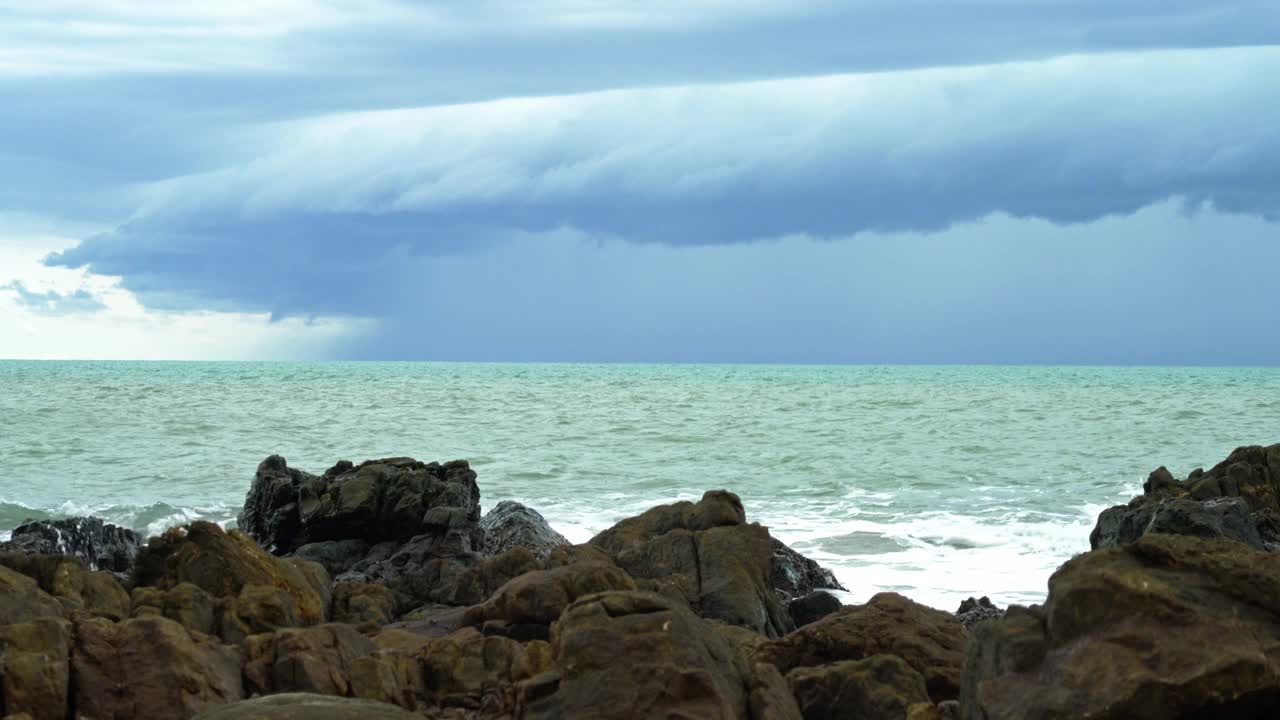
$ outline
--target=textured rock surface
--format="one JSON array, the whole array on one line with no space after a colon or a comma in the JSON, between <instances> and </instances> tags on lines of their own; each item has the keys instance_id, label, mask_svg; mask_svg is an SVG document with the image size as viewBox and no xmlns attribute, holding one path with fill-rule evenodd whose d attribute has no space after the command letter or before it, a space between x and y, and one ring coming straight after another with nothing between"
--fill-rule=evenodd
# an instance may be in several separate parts
<instances>
[{"instance_id":1,"label":"textured rock surface","mask_svg":"<svg viewBox=\"0 0 1280 720\"><path fill-rule=\"evenodd\" d=\"M539 569L541 565L529 550L518 546L496 557L482 558L478 555L442 555L434 537L422 536L404 545L386 560L360 562L348 572L338 577L338 581L383 585L395 592L399 607L412 607L429 604L470 605L482 602L507 581L524 573Z\"/></svg>"},{"instance_id":2,"label":"textured rock surface","mask_svg":"<svg viewBox=\"0 0 1280 720\"><path fill-rule=\"evenodd\" d=\"M556 669L531 678L521 685L520 709L527 718L589 717L602 718L722 718L726 720L751 717L798 718L794 701L768 669L758 669L742 658L716 631L712 624L695 616L681 604L648 592L610 592L584 597L568 607L554 627L553 640Z\"/></svg>"},{"instance_id":3,"label":"textured rock surface","mask_svg":"<svg viewBox=\"0 0 1280 720\"><path fill-rule=\"evenodd\" d=\"M621 522L593 538L589 543L604 550L618 566L637 579L652 580L666 587L652 587L670 597L682 596L699 615L743 626L773 637L783 635L793 627L776 591L769 585L773 559L772 540L764 527L747 523L741 502L737 495L723 491L708 491L697 504L686 501L657 507Z\"/></svg>"},{"instance_id":4,"label":"textured rock surface","mask_svg":"<svg viewBox=\"0 0 1280 720\"><path fill-rule=\"evenodd\" d=\"M1087 553L1063 565L1051 578L1045 607L1010 608L1004 619L975 626L967 647L961 717L982 720L1070 718L1272 718L1280 704L1280 555L1254 549L1234 541L1149 533L1130 545Z\"/></svg>"},{"instance_id":5,"label":"textured rock surface","mask_svg":"<svg viewBox=\"0 0 1280 720\"><path fill-rule=\"evenodd\" d=\"M569 544L568 540L551 528L543 516L535 510L514 501L502 501L484 515L480 522L480 526L484 532L484 552L489 555L497 555L516 547L523 547L529 550L542 561L557 547Z\"/></svg>"},{"instance_id":6,"label":"textured rock surface","mask_svg":"<svg viewBox=\"0 0 1280 720\"><path fill-rule=\"evenodd\" d=\"M802 597L821 589L847 590L835 577L831 571L822 567L816 562L802 555L776 539L772 539L773 556L770 577L771 586L786 600Z\"/></svg>"},{"instance_id":7,"label":"textured rock surface","mask_svg":"<svg viewBox=\"0 0 1280 720\"><path fill-rule=\"evenodd\" d=\"M229 640L237 640L236 633L249 634L285 627L316 624L325 620L327 599L317 586L318 577L298 563L271 556L245 535L237 531L226 532L213 523L197 522L188 526L172 529L161 536L153 537L137 557L133 577L134 587L150 586L165 591L189 582L223 603L222 615ZM318 566L310 566L313 570L324 573Z\"/></svg>"},{"instance_id":8,"label":"textured rock surface","mask_svg":"<svg viewBox=\"0 0 1280 720\"><path fill-rule=\"evenodd\" d=\"M63 617L63 607L57 600L41 589L35 580L23 574L0 565L0 625L28 622L43 617Z\"/></svg>"},{"instance_id":9,"label":"textured rock surface","mask_svg":"<svg viewBox=\"0 0 1280 720\"><path fill-rule=\"evenodd\" d=\"M116 620L128 617L130 606L128 595L113 573L87 570L80 560L71 556L11 554L0 556L0 565L33 578L45 592L59 600L67 611L81 610L91 614Z\"/></svg>"},{"instance_id":10,"label":"textured rock surface","mask_svg":"<svg viewBox=\"0 0 1280 720\"><path fill-rule=\"evenodd\" d=\"M482 533L479 528L479 493L475 474L465 461L423 463L410 458L389 458L364 462L357 466L343 460L319 477L288 466L284 458L277 455L265 459L259 466L238 522L241 529L275 554L285 554L313 542L361 540L372 546L385 541L405 542L424 533L437 537L438 554L476 552L482 550Z\"/></svg>"},{"instance_id":11,"label":"textured rock surface","mask_svg":"<svg viewBox=\"0 0 1280 720\"><path fill-rule=\"evenodd\" d=\"M1144 485L1144 494L1136 497L1126 505L1114 506L1101 513L1090 538L1092 548L1099 549L1130 543L1147 533L1181 534L1202 537L1227 537L1258 548L1280 549L1280 444L1267 447L1251 446L1238 448L1226 459L1208 471L1195 470L1180 482L1163 466L1153 471Z\"/></svg>"},{"instance_id":12,"label":"textured rock surface","mask_svg":"<svg viewBox=\"0 0 1280 720\"><path fill-rule=\"evenodd\" d=\"M799 667L814 667L844 660L859 660L880 654L890 654L900 657L925 678L930 698L936 703L958 697L965 636L963 628L951 614L923 606L895 593L880 593L864 605L848 606L787 636L762 646L756 657L775 665L786 674Z\"/></svg>"},{"instance_id":13,"label":"textured rock surface","mask_svg":"<svg viewBox=\"0 0 1280 720\"><path fill-rule=\"evenodd\" d=\"M134 531L106 523L97 517L29 521L14 529L10 540L0 544L0 553L17 553L47 555L63 555L79 559L88 569L113 572L123 576L131 571L134 558L142 545L142 538Z\"/></svg>"},{"instance_id":14,"label":"textured rock surface","mask_svg":"<svg viewBox=\"0 0 1280 720\"><path fill-rule=\"evenodd\" d=\"M77 622L72 655L72 697L78 718L126 718L145 717L160 720L185 720L206 707L238 700L243 697L240 655L234 648L220 644L206 636L192 634L176 622L161 617L146 617L115 623L100 618Z\"/></svg>"},{"instance_id":15,"label":"textured rock surface","mask_svg":"<svg viewBox=\"0 0 1280 720\"><path fill-rule=\"evenodd\" d=\"M1004 611L992 603L985 595L979 599L971 597L961 602L959 607L955 614L956 618L966 630L970 629L978 623L987 620L1003 617Z\"/></svg>"},{"instance_id":16,"label":"textured rock surface","mask_svg":"<svg viewBox=\"0 0 1280 720\"><path fill-rule=\"evenodd\" d=\"M355 659L373 653L378 649L374 642L350 625L340 624L328 624L304 629L287 629L248 638L243 647L245 660L244 677L248 694L268 694L288 692L308 692L329 695L347 696L351 694L351 670Z\"/></svg>"},{"instance_id":17,"label":"textured rock surface","mask_svg":"<svg viewBox=\"0 0 1280 720\"><path fill-rule=\"evenodd\" d=\"M301 693L290 693L248 700L207 710L196 716L196 720L421 720L422 716L389 704L371 701Z\"/></svg>"},{"instance_id":18,"label":"textured rock surface","mask_svg":"<svg viewBox=\"0 0 1280 720\"><path fill-rule=\"evenodd\" d=\"M72 628L69 622L60 618L46 617L23 623L0 626L0 712L12 715L25 713L35 720L65 720L68 716L68 702L70 686L69 656L72 639Z\"/></svg>"},{"instance_id":19,"label":"textured rock surface","mask_svg":"<svg viewBox=\"0 0 1280 720\"><path fill-rule=\"evenodd\" d=\"M805 720L905 720L912 705L930 704L924 678L901 658L891 655L874 655L862 660L843 661L813 668L800 668L788 673L787 678Z\"/></svg>"},{"instance_id":20,"label":"textured rock surface","mask_svg":"<svg viewBox=\"0 0 1280 720\"><path fill-rule=\"evenodd\" d=\"M819 590L810 593L802 597L796 598L787 603L787 610L795 626L802 627L825 617L839 610L843 605L833 594Z\"/></svg>"}]
</instances>

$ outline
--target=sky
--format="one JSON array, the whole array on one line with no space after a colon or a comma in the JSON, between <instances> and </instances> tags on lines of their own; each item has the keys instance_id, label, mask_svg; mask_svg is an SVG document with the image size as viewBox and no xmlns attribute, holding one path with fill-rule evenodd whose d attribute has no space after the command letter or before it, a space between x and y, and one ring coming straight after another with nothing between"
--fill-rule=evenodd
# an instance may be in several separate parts
<instances>
[{"instance_id":1,"label":"sky","mask_svg":"<svg viewBox=\"0 0 1280 720\"><path fill-rule=\"evenodd\" d=\"M1280 4L1272 0L648 0L474 0L465 3L398 0L0 0L0 358L480 360L484 361L1280 365L1280 40Z\"/></svg>"}]
</instances>

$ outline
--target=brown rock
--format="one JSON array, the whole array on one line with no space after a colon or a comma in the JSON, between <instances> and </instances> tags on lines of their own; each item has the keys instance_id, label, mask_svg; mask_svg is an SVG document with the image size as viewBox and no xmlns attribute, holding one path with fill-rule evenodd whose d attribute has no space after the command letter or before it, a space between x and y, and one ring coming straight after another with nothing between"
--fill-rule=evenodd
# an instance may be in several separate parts
<instances>
[{"instance_id":1,"label":"brown rock","mask_svg":"<svg viewBox=\"0 0 1280 720\"><path fill-rule=\"evenodd\" d=\"M932 707L923 677L899 657L892 655L875 655L862 660L846 660L818 667L799 668L788 673L787 679L806 720L905 720L911 707L920 704Z\"/></svg>"},{"instance_id":2,"label":"brown rock","mask_svg":"<svg viewBox=\"0 0 1280 720\"><path fill-rule=\"evenodd\" d=\"M35 720L66 720L69 691L69 656L72 637L71 623L60 618L44 617L27 622L0 627L0 712L12 714L26 713Z\"/></svg>"},{"instance_id":3,"label":"brown rock","mask_svg":"<svg viewBox=\"0 0 1280 720\"><path fill-rule=\"evenodd\" d=\"M0 555L0 564L34 579L45 592L60 600L67 610L81 610L96 616L117 620L128 618L130 604L128 594L118 580L108 572L89 571L79 559L70 556L52 555L16 555Z\"/></svg>"},{"instance_id":4,"label":"brown rock","mask_svg":"<svg viewBox=\"0 0 1280 720\"><path fill-rule=\"evenodd\" d=\"M549 625L559 618L564 609L576 599L590 594L612 590L635 590L635 583L628 575L612 563L581 562L547 570L528 572L507 582L482 604L474 607L465 615L464 622L469 625L479 625L486 621L500 620L514 625L525 624Z\"/></svg>"},{"instance_id":5,"label":"brown rock","mask_svg":"<svg viewBox=\"0 0 1280 720\"><path fill-rule=\"evenodd\" d=\"M232 702L243 697L240 655L235 648L222 645L207 636L192 633L174 621L159 617L144 617L114 623L101 619L87 619L76 623L72 659L72 691L77 715L87 718L120 718L145 717L160 720L188 718L208 706Z\"/></svg>"},{"instance_id":6,"label":"brown rock","mask_svg":"<svg viewBox=\"0 0 1280 720\"><path fill-rule=\"evenodd\" d=\"M57 600L42 590L34 579L6 567L0 566L0 625L28 622L43 617L63 617L63 607Z\"/></svg>"},{"instance_id":7,"label":"brown rock","mask_svg":"<svg viewBox=\"0 0 1280 720\"><path fill-rule=\"evenodd\" d=\"M181 583L167 590L151 587L135 588L132 594L132 616L157 615L168 618L177 622L190 630L211 635L218 635L218 618L221 611L218 601L205 591L191 583Z\"/></svg>"},{"instance_id":8,"label":"brown rock","mask_svg":"<svg viewBox=\"0 0 1280 720\"><path fill-rule=\"evenodd\" d=\"M859 660L882 654L896 655L924 677L931 700L937 702L958 697L965 633L958 621L950 614L921 605L895 593L880 593L864 605L846 607L762 648L756 657L778 666L785 674L796 668L820 666L844 660Z\"/></svg>"},{"instance_id":9,"label":"brown rock","mask_svg":"<svg viewBox=\"0 0 1280 720\"><path fill-rule=\"evenodd\" d=\"M312 694L290 693L248 700L210 709L196 716L196 720L423 720L421 716L389 704L365 700L359 700Z\"/></svg>"},{"instance_id":10,"label":"brown rock","mask_svg":"<svg viewBox=\"0 0 1280 720\"><path fill-rule=\"evenodd\" d=\"M1280 555L1256 550L1234 541L1169 535L1146 535L1130 545L1087 553L1064 564L1051 578L1045 607L1011 608L1004 619L976 625L967 646L960 716L988 720L1090 717L1099 720L1126 718L1272 718L1280 704Z\"/></svg>"},{"instance_id":11,"label":"brown rock","mask_svg":"<svg viewBox=\"0 0 1280 720\"><path fill-rule=\"evenodd\" d=\"M303 629L284 629L271 634L256 635L247 639L244 644L246 689L252 694L269 694L287 692L310 692L329 695L347 696L351 694L351 671L355 659L374 653L378 646L350 625L327 624Z\"/></svg>"},{"instance_id":12,"label":"brown rock","mask_svg":"<svg viewBox=\"0 0 1280 720\"><path fill-rule=\"evenodd\" d=\"M350 624L360 626L380 626L390 623L395 616L396 604L394 593L386 587L364 583L341 582L334 585L331 617L333 622Z\"/></svg>"}]
</instances>

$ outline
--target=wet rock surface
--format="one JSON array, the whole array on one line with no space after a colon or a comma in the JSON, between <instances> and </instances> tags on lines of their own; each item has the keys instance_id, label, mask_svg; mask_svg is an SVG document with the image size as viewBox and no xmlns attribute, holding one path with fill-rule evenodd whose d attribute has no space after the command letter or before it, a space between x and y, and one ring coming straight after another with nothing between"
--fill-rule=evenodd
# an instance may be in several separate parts
<instances>
[{"instance_id":1,"label":"wet rock surface","mask_svg":"<svg viewBox=\"0 0 1280 720\"><path fill-rule=\"evenodd\" d=\"M533 509L513 501L502 501L482 517L479 525L484 532L484 552L489 555L498 555L515 547L523 547L529 550L540 560L544 560L556 548L570 543L550 526L542 515Z\"/></svg>"},{"instance_id":2,"label":"wet rock surface","mask_svg":"<svg viewBox=\"0 0 1280 720\"><path fill-rule=\"evenodd\" d=\"M78 559L89 569L116 573L120 576L126 576L132 570L133 560L142 544L142 537L132 530L109 524L98 518L88 517L53 520L29 521L12 530L11 540L0 544L0 553L18 553L32 555L61 555Z\"/></svg>"},{"instance_id":3,"label":"wet rock surface","mask_svg":"<svg viewBox=\"0 0 1280 720\"><path fill-rule=\"evenodd\" d=\"M977 598L970 597L961 603L955 614L956 618L967 631L978 623L987 620L1003 617L1005 611L993 604L987 597Z\"/></svg>"}]
</instances>

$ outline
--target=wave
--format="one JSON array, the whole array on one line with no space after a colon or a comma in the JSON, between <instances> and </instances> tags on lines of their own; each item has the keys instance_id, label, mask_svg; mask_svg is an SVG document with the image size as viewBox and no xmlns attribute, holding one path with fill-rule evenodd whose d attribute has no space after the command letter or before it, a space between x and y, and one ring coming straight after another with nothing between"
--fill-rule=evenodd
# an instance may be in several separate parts
<instances>
[{"instance_id":1,"label":"wave","mask_svg":"<svg viewBox=\"0 0 1280 720\"><path fill-rule=\"evenodd\" d=\"M0 541L8 540L14 528L30 520L47 520L87 516L98 517L109 523L135 530L147 537L160 534L169 528L199 520L214 522L225 528L234 526L239 508L226 504L216 504L187 507L158 502L145 505L87 504L66 501L55 507L39 508L0 498Z\"/></svg>"}]
</instances>

